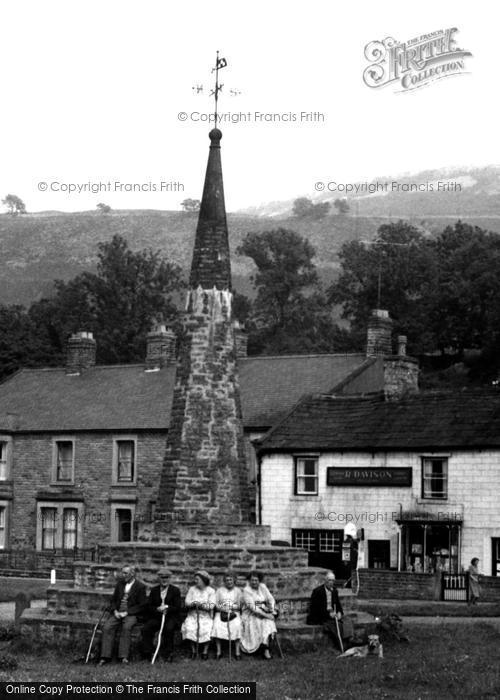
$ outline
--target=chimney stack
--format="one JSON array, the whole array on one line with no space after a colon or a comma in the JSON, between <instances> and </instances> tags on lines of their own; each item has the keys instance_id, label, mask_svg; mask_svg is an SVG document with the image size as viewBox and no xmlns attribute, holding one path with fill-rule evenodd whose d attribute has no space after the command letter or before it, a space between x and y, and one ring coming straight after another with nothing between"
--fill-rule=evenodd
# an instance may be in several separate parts
<instances>
[{"instance_id":1,"label":"chimney stack","mask_svg":"<svg viewBox=\"0 0 500 700\"><path fill-rule=\"evenodd\" d=\"M96 343L91 332L80 331L74 334L68 339L66 351L66 370L67 374L78 374L86 369L90 368L96 364Z\"/></svg>"},{"instance_id":2,"label":"chimney stack","mask_svg":"<svg viewBox=\"0 0 500 700\"><path fill-rule=\"evenodd\" d=\"M403 357L401 356L406 356L407 336L403 335L399 335L397 338L397 355Z\"/></svg>"},{"instance_id":3,"label":"chimney stack","mask_svg":"<svg viewBox=\"0 0 500 700\"><path fill-rule=\"evenodd\" d=\"M175 364L176 356L176 334L164 324L158 324L147 336L146 370L152 370L159 369L165 366L169 366Z\"/></svg>"},{"instance_id":4,"label":"chimney stack","mask_svg":"<svg viewBox=\"0 0 500 700\"><path fill-rule=\"evenodd\" d=\"M248 356L247 350L248 342L248 336L243 325L241 325L236 319L233 323L233 330L235 343L236 355L236 359L242 359Z\"/></svg>"},{"instance_id":5,"label":"chimney stack","mask_svg":"<svg viewBox=\"0 0 500 700\"><path fill-rule=\"evenodd\" d=\"M373 309L368 323L367 334L367 348L366 353L367 357L379 355L392 355L392 321L387 310L377 309Z\"/></svg>"}]
</instances>

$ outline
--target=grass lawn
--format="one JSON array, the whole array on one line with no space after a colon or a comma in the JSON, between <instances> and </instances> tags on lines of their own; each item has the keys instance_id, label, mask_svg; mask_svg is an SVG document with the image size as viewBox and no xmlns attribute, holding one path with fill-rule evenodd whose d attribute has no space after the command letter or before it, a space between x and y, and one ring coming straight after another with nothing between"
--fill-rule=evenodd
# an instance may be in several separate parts
<instances>
[{"instance_id":1,"label":"grass lawn","mask_svg":"<svg viewBox=\"0 0 500 700\"><path fill-rule=\"evenodd\" d=\"M49 588L50 582L49 577L37 579L17 577L0 577L0 602L10 602L15 600L16 596L19 592L30 594L33 599L45 599L47 588Z\"/></svg>"},{"instance_id":2,"label":"grass lawn","mask_svg":"<svg viewBox=\"0 0 500 700\"><path fill-rule=\"evenodd\" d=\"M332 650L287 654L285 660L275 659L268 662L253 657L229 664L227 660L192 661L180 657L172 664L158 664L153 667L145 662L133 662L127 668L117 664L101 667L73 663L70 652L42 650L38 653L29 653L19 645L17 655L19 666L15 671L0 671L0 681L136 681L257 681L257 697L261 700L308 700L334 698L434 698L438 699L470 697L481 698L498 698L500 694L500 665L498 661L500 633L489 624L469 622L461 625L429 626L413 624L409 628L411 642L386 644L384 659L336 659ZM8 643L0 651L9 651Z\"/></svg>"}]
</instances>

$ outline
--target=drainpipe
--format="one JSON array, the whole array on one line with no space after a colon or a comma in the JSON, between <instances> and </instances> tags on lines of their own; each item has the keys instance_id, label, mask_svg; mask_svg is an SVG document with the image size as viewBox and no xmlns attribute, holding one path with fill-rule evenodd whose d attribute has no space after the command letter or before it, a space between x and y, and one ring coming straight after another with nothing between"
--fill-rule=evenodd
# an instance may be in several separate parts
<instances>
[{"instance_id":1,"label":"drainpipe","mask_svg":"<svg viewBox=\"0 0 500 700\"><path fill-rule=\"evenodd\" d=\"M257 473L257 485L258 507L258 520L257 524L262 525L262 513L261 490L261 462L262 462L260 453L258 453L257 458L257 464L258 468Z\"/></svg>"}]
</instances>

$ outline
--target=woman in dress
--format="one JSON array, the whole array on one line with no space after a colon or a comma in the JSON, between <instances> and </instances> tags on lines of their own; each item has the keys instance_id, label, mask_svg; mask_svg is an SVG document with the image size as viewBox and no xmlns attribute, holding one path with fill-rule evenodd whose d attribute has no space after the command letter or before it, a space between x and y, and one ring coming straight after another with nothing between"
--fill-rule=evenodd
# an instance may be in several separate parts
<instances>
[{"instance_id":1,"label":"woman in dress","mask_svg":"<svg viewBox=\"0 0 500 700\"><path fill-rule=\"evenodd\" d=\"M247 578L247 584L243 592L242 632L241 637L241 648L246 653L254 653L262 646L264 650L264 659L272 659L269 649L269 637L277 632L275 621L276 614L275 601L267 587L262 581L262 575L258 572L251 572Z\"/></svg>"},{"instance_id":2,"label":"woman in dress","mask_svg":"<svg viewBox=\"0 0 500 700\"><path fill-rule=\"evenodd\" d=\"M214 621L212 631L212 637L215 638L217 650L217 659L222 658L221 644L221 640L228 640L229 644L235 642L235 659L241 660L240 648L241 624L242 591L236 584L235 577L232 573L227 572L224 577L224 585L218 588L216 592L216 604Z\"/></svg>"},{"instance_id":3,"label":"woman in dress","mask_svg":"<svg viewBox=\"0 0 500 700\"><path fill-rule=\"evenodd\" d=\"M210 585L210 579L208 574L204 569L196 572L194 579L194 585L190 587L185 599L185 606L188 610L187 616L181 627L182 639L190 639L192 652L191 659L196 658L197 645L202 643L202 660L208 659L208 646L210 641L211 635L213 616L213 612L215 605L215 591Z\"/></svg>"},{"instance_id":4,"label":"woman in dress","mask_svg":"<svg viewBox=\"0 0 500 700\"><path fill-rule=\"evenodd\" d=\"M480 596L479 581L479 572L478 568L479 560L478 558L473 558L470 565L468 569L469 577L469 602L472 604L476 604Z\"/></svg>"}]
</instances>

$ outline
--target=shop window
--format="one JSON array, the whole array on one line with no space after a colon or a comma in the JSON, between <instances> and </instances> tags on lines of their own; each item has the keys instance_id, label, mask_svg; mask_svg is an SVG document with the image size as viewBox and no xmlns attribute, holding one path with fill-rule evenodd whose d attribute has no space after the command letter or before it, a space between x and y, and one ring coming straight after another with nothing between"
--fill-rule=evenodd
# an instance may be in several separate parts
<instances>
[{"instance_id":1,"label":"shop window","mask_svg":"<svg viewBox=\"0 0 500 700\"><path fill-rule=\"evenodd\" d=\"M295 495L318 495L318 460L314 457L297 457L295 460Z\"/></svg>"},{"instance_id":2,"label":"shop window","mask_svg":"<svg viewBox=\"0 0 500 700\"><path fill-rule=\"evenodd\" d=\"M448 495L448 458L423 457L422 460L422 497L430 499L447 499Z\"/></svg>"}]
</instances>

